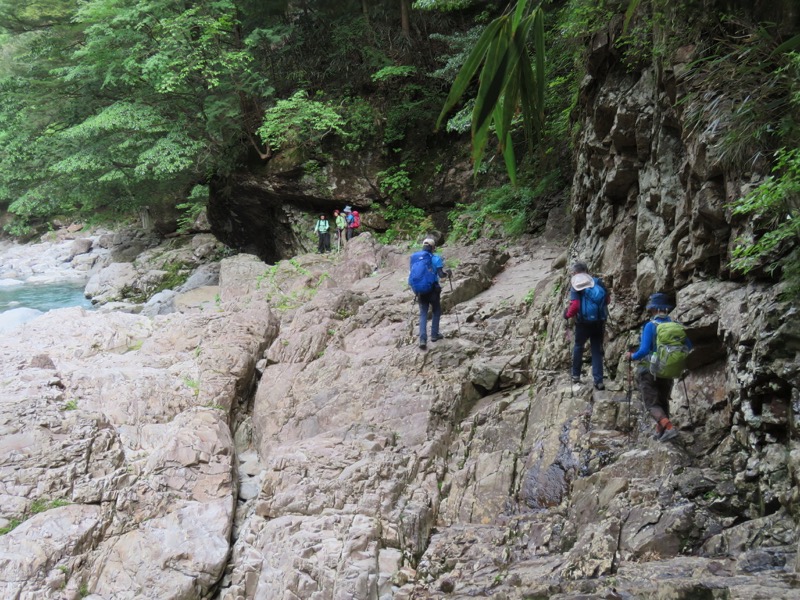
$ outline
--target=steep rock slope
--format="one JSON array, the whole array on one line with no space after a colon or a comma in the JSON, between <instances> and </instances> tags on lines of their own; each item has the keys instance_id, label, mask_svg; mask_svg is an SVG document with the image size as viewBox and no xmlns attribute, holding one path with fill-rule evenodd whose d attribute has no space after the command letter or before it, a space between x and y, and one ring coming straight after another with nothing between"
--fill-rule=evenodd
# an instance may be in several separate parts
<instances>
[{"instance_id":1,"label":"steep rock slope","mask_svg":"<svg viewBox=\"0 0 800 600\"><path fill-rule=\"evenodd\" d=\"M467 248L444 248L447 258L457 265L452 289L446 287L444 327L451 335L422 352L415 345L415 309L404 286L407 254L378 245L367 234L354 240L340 261L312 255L277 265L263 290L279 306L280 332L262 362L262 377L253 401L251 466L247 484L257 488L240 507L233 557L220 591L220 598L414 598L481 597L524 598L625 597L648 598L749 597L794 598L800 589L791 565L795 554L793 523L784 510L757 512L741 480L751 481L755 473L741 475L726 464L735 455L746 460L729 422L735 410L712 392L699 402L699 390L720 383L721 371L700 367L687 383L690 406L675 393L675 417L683 432L682 441L667 446L651 440L636 398L629 404L623 374L603 393L568 384L566 368L569 345L561 312L564 280L562 251L536 242L502 251L486 242ZM709 329L734 326L723 308L703 315ZM773 489L784 496L792 492L791 480L774 472ZM743 330L756 313L735 318L740 341L747 343ZM302 289L307 302L295 305Z\"/></svg>"},{"instance_id":2,"label":"steep rock slope","mask_svg":"<svg viewBox=\"0 0 800 600\"><path fill-rule=\"evenodd\" d=\"M42 317L0 341L2 360L0 466L2 525L11 530L0 538L0 583L7 598L265 598L687 598L796 598L800 589L793 565L797 538L789 512L796 489L787 466L796 457L785 439L766 440L755 454L748 445L762 426L779 433L780 413L745 413L724 359L695 367L684 389L674 391L675 419L683 431L680 442L666 446L651 440L636 398L628 402L623 367L602 393L569 384L566 368L570 343L561 313L565 297L564 250L533 239L503 249L490 242L442 249L456 275L445 285L443 330L449 335L422 352L416 345L416 308L405 285L408 250L381 246L368 233L355 239L340 256L303 255L271 266L244 255L222 261L218 304L157 317L65 309ZM679 312L694 330L719 339L720 353L742 346L761 356L774 347L792 349L791 327L773 323L775 302L748 309L750 289L727 282L725 303L701 303L710 288L696 283L695 301ZM749 374L752 364L735 365L736 373ZM609 376L617 366L608 354Z\"/></svg>"}]
</instances>

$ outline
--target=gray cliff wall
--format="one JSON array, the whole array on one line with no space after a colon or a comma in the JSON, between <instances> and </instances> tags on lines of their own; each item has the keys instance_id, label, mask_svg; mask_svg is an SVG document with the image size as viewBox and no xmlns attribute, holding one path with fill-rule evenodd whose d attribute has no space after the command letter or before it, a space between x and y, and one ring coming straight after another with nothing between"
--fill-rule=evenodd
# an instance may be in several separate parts
<instances>
[{"instance_id":1,"label":"gray cliff wall","mask_svg":"<svg viewBox=\"0 0 800 600\"><path fill-rule=\"evenodd\" d=\"M800 326L796 304L779 299L780 285L732 280L728 265L733 242L747 225L734 220L727 205L759 180L759 174L730 173L722 166L712 135L686 122L688 84L681 76L694 48L680 48L672 65L659 70L652 67L627 73L612 49L613 33L597 36L588 63L591 69L581 88L577 161L571 205L574 222L573 252L614 287L607 362L615 365L628 340L646 317L641 308L650 294L659 290L674 294L678 302L674 316L689 326L696 349L686 391L694 450L708 466L730 477L732 494L726 500L737 519L756 519L788 510L797 522L798 480L800 476L800 437L796 431L800 416Z\"/></svg>"}]
</instances>

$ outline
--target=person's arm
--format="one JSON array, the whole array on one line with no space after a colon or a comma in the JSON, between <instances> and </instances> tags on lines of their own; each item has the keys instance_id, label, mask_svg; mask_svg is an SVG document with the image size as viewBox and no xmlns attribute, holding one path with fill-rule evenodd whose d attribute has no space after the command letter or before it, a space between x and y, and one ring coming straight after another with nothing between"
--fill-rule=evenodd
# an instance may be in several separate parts
<instances>
[{"instance_id":1,"label":"person's arm","mask_svg":"<svg viewBox=\"0 0 800 600\"><path fill-rule=\"evenodd\" d=\"M447 269L445 269L444 259L440 256L436 254L433 254L432 259L432 265L434 269L439 277L450 276L451 272Z\"/></svg>"},{"instance_id":2,"label":"person's arm","mask_svg":"<svg viewBox=\"0 0 800 600\"><path fill-rule=\"evenodd\" d=\"M580 309L580 297L579 293L574 288L570 287L570 298L569 303L567 307L564 312L564 318L569 319L575 317L579 313Z\"/></svg>"},{"instance_id":3,"label":"person's arm","mask_svg":"<svg viewBox=\"0 0 800 600\"><path fill-rule=\"evenodd\" d=\"M648 322L643 329L639 349L630 356L631 360L640 360L648 356L651 352L656 331L656 325L652 322Z\"/></svg>"},{"instance_id":4,"label":"person's arm","mask_svg":"<svg viewBox=\"0 0 800 600\"><path fill-rule=\"evenodd\" d=\"M567 308L564 313L564 318L569 319L575 317L579 313L580 307L580 300L571 300Z\"/></svg>"}]
</instances>

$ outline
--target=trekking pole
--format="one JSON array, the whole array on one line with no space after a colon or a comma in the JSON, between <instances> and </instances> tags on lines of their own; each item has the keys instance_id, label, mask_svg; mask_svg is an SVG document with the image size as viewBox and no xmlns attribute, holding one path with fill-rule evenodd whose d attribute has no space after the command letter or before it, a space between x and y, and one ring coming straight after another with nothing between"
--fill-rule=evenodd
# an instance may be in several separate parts
<instances>
[{"instance_id":1,"label":"trekking pole","mask_svg":"<svg viewBox=\"0 0 800 600\"><path fill-rule=\"evenodd\" d=\"M626 392L628 408L627 409L628 413L627 417L628 427L627 434L628 432L628 445L630 449L631 443L631 432L632 428L631 423L631 414L632 392L632 361L628 358L627 389L627 394Z\"/></svg>"},{"instance_id":2,"label":"trekking pole","mask_svg":"<svg viewBox=\"0 0 800 600\"><path fill-rule=\"evenodd\" d=\"M687 412L689 417L689 422L692 427L694 427L694 423L691 409L691 405L688 396L688 392L687 387L685 381L688 371L684 371L681 376L681 381L683 385L685 396L687 408Z\"/></svg>"},{"instance_id":3,"label":"trekking pole","mask_svg":"<svg viewBox=\"0 0 800 600\"><path fill-rule=\"evenodd\" d=\"M456 318L459 335L461 335L460 326L460 322L458 316L457 310L455 308L455 304L454 302L453 311L453 312ZM450 284L451 292L452 295L454 295L454 291L452 283L452 278L451 274L448 274L448 280Z\"/></svg>"}]
</instances>

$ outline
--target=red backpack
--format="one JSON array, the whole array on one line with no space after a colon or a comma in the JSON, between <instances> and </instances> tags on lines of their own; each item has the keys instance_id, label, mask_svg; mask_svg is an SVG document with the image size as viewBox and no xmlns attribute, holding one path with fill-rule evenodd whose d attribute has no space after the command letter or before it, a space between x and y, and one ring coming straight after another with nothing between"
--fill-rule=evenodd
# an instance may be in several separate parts
<instances>
[{"instance_id":1,"label":"red backpack","mask_svg":"<svg viewBox=\"0 0 800 600\"><path fill-rule=\"evenodd\" d=\"M360 216L358 212L358 211L353 210L352 213L353 219L352 228L356 228L360 227Z\"/></svg>"}]
</instances>

